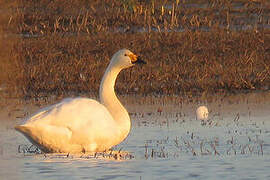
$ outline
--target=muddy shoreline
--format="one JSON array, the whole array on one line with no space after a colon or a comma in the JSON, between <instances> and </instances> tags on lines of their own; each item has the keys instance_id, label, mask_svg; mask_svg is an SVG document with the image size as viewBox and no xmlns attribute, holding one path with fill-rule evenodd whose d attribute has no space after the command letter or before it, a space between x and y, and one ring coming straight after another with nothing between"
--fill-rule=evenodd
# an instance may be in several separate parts
<instances>
[{"instance_id":1,"label":"muddy shoreline","mask_svg":"<svg viewBox=\"0 0 270 180\"><path fill-rule=\"evenodd\" d=\"M161 96L157 97L153 96L144 96L134 95L130 96L126 95L118 96L120 100L127 109L131 116L137 115L158 114L162 115L179 113L188 114L195 117L195 111L198 106L203 105L207 105L211 113L236 114L238 113L243 114L249 111L255 113L260 116L267 115L267 110L270 106L270 92L259 92L255 93L241 93L233 95L223 96L214 96L206 98L201 97L195 98L184 98L180 96ZM1 98L0 107L0 121L6 121L19 122L23 119L31 115L31 114L44 107L49 106L58 102L65 97L50 96L52 97L36 99L38 98L33 98L26 100L21 99L23 98ZM95 99L99 99L94 96L85 96L81 96Z\"/></svg>"}]
</instances>

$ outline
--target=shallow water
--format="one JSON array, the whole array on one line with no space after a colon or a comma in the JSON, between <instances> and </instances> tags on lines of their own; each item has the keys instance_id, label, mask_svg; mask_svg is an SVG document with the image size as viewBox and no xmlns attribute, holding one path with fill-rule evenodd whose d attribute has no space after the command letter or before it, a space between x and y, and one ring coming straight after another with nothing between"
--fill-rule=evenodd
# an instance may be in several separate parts
<instances>
[{"instance_id":1,"label":"shallow water","mask_svg":"<svg viewBox=\"0 0 270 180\"><path fill-rule=\"evenodd\" d=\"M251 102L247 99L243 98L224 100L207 105L210 111L210 120L204 123L195 119L195 110L198 104L183 104L180 106L174 104L156 105L127 105L128 109L131 113L132 125L132 129L127 139L115 148L115 150L128 151L132 156L129 158L117 160L113 158L103 158L100 156L96 158L78 155L49 155L29 153L18 153L18 146L21 144L28 145L28 141L21 135L13 130L13 126L21 121L21 119L14 121L1 121L0 134L0 179L95 179L270 179L270 114L268 113L269 105L267 98L263 102L264 96L261 99ZM159 113L156 109L160 109Z\"/></svg>"}]
</instances>

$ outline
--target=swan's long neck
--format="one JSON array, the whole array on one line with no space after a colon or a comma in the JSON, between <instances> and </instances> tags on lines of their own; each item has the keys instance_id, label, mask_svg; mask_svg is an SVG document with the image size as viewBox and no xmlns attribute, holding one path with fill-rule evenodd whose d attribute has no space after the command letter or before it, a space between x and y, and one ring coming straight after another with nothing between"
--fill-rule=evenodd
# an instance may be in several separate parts
<instances>
[{"instance_id":1,"label":"swan's long neck","mask_svg":"<svg viewBox=\"0 0 270 180\"><path fill-rule=\"evenodd\" d=\"M113 66L113 64L110 64L106 70L106 71L102 79L101 84L99 91L100 99L101 103L107 108L117 124L119 125L120 130L124 137L122 138L124 138L128 135L130 128L131 125L130 120L128 113L118 99L114 91L114 87L117 76L120 72L121 70L118 66Z\"/></svg>"}]
</instances>

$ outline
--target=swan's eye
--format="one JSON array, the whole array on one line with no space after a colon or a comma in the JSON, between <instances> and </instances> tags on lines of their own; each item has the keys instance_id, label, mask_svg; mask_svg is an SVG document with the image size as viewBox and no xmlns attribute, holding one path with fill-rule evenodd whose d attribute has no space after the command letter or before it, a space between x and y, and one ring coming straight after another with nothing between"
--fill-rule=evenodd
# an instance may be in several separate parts
<instances>
[{"instance_id":1,"label":"swan's eye","mask_svg":"<svg viewBox=\"0 0 270 180\"><path fill-rule=\"evenodd\" d=\"M126 54L124 54L124 56L129 56Z\"/></svg>"}]
</instances>

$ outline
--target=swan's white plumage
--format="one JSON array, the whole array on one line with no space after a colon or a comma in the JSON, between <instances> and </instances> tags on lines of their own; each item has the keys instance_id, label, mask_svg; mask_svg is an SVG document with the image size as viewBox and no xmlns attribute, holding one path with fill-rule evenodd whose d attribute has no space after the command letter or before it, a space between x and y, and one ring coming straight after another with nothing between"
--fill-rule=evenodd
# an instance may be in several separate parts
<instances>
[{"instance_id":1,"label":"swan's white plumage","mask_svg":"<svg viewBox=\"0 0 270 180\"><path fill-rule=\"evenodd\" d=\"M117 75L122 69L132 67L137 60L137 56L128 50L124 49L115 53L103 77L100 89L100 95L101 103L98 102L92 99L84 98L68 98L63 100L59 103L45 108L41 110L30 118L22 125L16 126L15 129L25 135L31 142L39 147L43 152L83 152L104 151L121 142L126 138L130 130L130 119L128 113L117 98L114 92L114 86Z\"/></svg>"},{"instance_id":2,"label":"swan's white plumage","mask_svg":"<svg viewBox=\"0 0 270 180\"><path fill-rule=\"evenodd\" d=\"M208 119L209 111L208 113L208 108L205 106L199 106L196 111L196 116L197 120L207 120Z\"/></svg>"}]
</instances>

